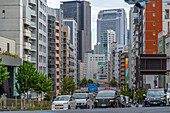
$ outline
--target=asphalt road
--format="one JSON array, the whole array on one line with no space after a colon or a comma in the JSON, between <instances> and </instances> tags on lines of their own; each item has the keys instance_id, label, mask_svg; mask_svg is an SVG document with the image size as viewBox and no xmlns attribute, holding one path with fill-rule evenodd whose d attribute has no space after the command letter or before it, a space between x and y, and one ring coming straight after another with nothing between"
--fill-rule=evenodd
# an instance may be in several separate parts
<instances>
[{"instance_id":1,"label":"asphalt road","mask_svg":"<svg viewBox=\"0 0 170 113\"><path fill-rule=\"evenodd\" d=\"M0 111L0 113L170 113L170 107L148 107L146 108L108 108L94 109L90 110L86 109L74 110L58 111L10 111L6 112L6 111L4 112Z\"/></svg>"}]
</instances>

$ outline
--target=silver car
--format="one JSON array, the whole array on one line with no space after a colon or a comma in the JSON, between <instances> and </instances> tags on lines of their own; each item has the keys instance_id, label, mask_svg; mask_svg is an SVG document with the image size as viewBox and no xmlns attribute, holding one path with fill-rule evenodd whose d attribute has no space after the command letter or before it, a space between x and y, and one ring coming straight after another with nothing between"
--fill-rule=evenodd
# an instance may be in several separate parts
<instances>
[{"instance_id":1,"label":"silver car","mask_svg":"<svg viewBox=\"0 0 170 113\"><path fill-rule=\"evenodd\" d=\"M62 110L75 109L76 107L76 102L74 98L75 97L73 97L70 95L61 95L63 96L58 96L54 101L52 104L52 110Z\"/></svg>"},{"instance_id":2,"label":"silver car","mask_svg":"<svg viewBox=\"0 0 170 113\"><path fill-rule=\"evenodd\" d=\"M94 97L92 93L74 93L73 96L75 98L76 102L76 108L86 108L90 109L94 108Z\"/></svg>"}]
</instances>

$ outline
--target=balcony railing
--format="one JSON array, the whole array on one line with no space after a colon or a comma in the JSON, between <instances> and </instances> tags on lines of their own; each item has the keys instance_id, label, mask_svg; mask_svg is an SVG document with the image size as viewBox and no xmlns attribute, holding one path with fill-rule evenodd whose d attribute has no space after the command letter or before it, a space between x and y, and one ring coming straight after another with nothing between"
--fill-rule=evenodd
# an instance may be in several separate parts
<instances>
[{"instance_id":1,"label":"balcony railing","mask_svg":"<svg viewBox=\"0 0 170 113\"><path fill-rule=\"evenodd\" d=\"M36 4L36 0L29 0L30 3Z\"/></svg>"},{"instance_id":2,"label":"balcony railing","mask_svg":"<svg viewBox=\"0 0 170 113\"><path fill-rule=\"evenodd\" d=\"M36 27L36 23L35 22L31 22L31 26L32 26Z\"/></svg>"},{"instance_id":3,"label":"balcony railing","mask_svg":"<svg viewBox=\"0 0 170 113\"><path fill-rule=\"evenodd\" d=\"M36 11L35 11L31 9L31 14L36 15Z\"/></svg>"},{"instance_id":4,"label":"balcony railing","mask_svg":"<svg viewBox=\"0 0 170 113\"><path fill-rule=\"evenodd\" d=\"M31 34L31 38L36 39L36 34L32 33Z\"/></svg>"},{"instance_id":5,"label":"balcony railing","mask_svg":"<svg viewBox=\"0 0 170 113\"><path fill-rule=\"evenodd\" d=\"M36 50L36 46L32 45L31 44L31 49L34 50Z\"/></svg>"},{"instance_id":6,"label":"balcony railing","mask_svg":"<svg viewBox=\"0 0 170 113\"><path fill-rule=\"evenodd\" d=\"M36 61L36 58L35 57L31 57L31 61Z\"/></svg>"}]
</instances>

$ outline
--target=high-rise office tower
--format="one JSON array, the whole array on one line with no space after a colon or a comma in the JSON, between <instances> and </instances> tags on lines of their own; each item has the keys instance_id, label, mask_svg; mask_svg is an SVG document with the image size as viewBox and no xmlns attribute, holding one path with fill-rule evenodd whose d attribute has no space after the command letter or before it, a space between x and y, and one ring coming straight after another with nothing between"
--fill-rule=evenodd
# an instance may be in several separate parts
<instances>
[{"instance_id":1,"label":"high-rise office tower","mask_svg":"<svg viewBox=\"0 0 170 113\"><path fill-rule=\"evenodd\" d=\"M77 22L78 38L78 59L83 61L84 57L84 53L88 51L91 51L91 7L89 2L87 1L66 1L68 2L64 2L61 4L61 8L63 11L64 18L72 18Z\"/></svg>"},{"instance_id":2,"label":"high-rise office tower","mask_svg":"<svg viewBox=\"0 0 170 113\"><path fill-rule=\"evenodd\" d=\"M127 45L127 23L126 14L124 9L113 9L109 10L103 10L99 12L97 22L97 42L101 42L101 35L104 31L108 30L112 30L116 32L116 40L117 44L120 44Z\"/></svg>"}]
</instances>

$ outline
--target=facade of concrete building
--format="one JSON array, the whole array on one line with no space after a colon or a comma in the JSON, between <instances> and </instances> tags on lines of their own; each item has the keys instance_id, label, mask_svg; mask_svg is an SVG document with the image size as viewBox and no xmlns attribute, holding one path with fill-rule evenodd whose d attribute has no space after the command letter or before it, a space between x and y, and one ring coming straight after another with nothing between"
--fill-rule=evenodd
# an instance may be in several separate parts
<instances>
[{"instance_id":1,"label":"facade of concrete building","mask_svg":"<svg viewBox=\"0 0 170 113\"><path fill-rule=\"evenodd\" d=\"M84 63L79 60L78 63L78 74L77 81L79 81L79 82L83 79L83 75Z\"/></svg>"},{"instance_id":2,"label":"facade of concrete building","mask_svg":"<svg viewBox=\"0 0 170 113\"><path fill-rule=\"evenodd\" d=\"M78 66L78 60L77 59L78 55L77 57L78 53L77 55L78 51L78 45L77 47L78 43L77 30L77 24L75 20L73 19L64 19L63 22L63 24L69 26L70 30L70 44L73 46L74 50L73 49L74 55L69 56L72 57L74 57L74 79L77 85L77 76L78 68L77 70Z\"/></svg>"},{"instance_id":3,"label":"facade of concrete building","mask_svg":"<svg viewBox=\"0 0 170 113\"><path fill-rule=\"evenodd\" d=\"M129 69L129 87L132 87L130 88L134 87L135 77L135 73L136 69L135 71L136 61L136 55L138 55L138 49L134 46L138 46L138 39L137 35L138 37L138 32L136 32L137 28L136 25L138 21L138 10L140 10L136 7L131 7L130 11L129 12L129 30L130 28L129 33L129 43L128 48L129 46L128 52L128 56L129 64L128 62L129 66L128 65Z\"/></svg>"},{"instance_id":4,"label":"facade of concrete building","mask_svg":"<svg viewBox=\"0 0 170 113\"><path fill-rule=\"evenodd\" d=\"M167 55L167 57L170 57L170 33L168 33L165 38L165 47L166 51L165 51ZM170 73L168 72L166 76L166 84L169 83L170 83ZM170 60L167 60L167 70L170 70Z\"/></svg>"},{"instance_id":5,"label":"facade of concrete building","mask_svg":"<svg viewBox=\"0 0 170 113\"><path fill-rule=\"evenodd\" d=\"M85 77L86 79L90 79L94 80L94 77L96 79L95 75L97 75L99 70L97 69L102 66L103 67L104 66L105 67L104 63L105 65L105 55L103 54L99 54L85 53L84 63L83 78Z\"/></svg>"},{"instance_id":6,"label":"facade of concrete building","mask_svg":"<svg viewBox=\"0 0 170 113\"><path fill-rule=\"evenodd\" d=\"M100 54L101 50L101 43L99 42L95 45L94 46L94 54Z\"/></svg>"},{"instance_id":7,"label":"facade of concrete building","mask_svg":"<svg viewBox=\"0 0 170 113\"><path fill-rule=\"evenodd\" d=\"M110 65L110 81L112 79L116 79L114 80L119 81L119 75L122 73L120 72L121 64L120 66L121 62L120 63L121 59L121 53L125 51L126 49L127 51L127 47L123 45L118 44L115 42L114 41L111 45L111 51L110 58L111 56Z\"/></svg>"},{"instance_id":8,"label":"facade of concrete building","mask_svg":"<svg viewBox=\"0 0 170 113\"><path fill-rule=\"evenodd\" d=\"M63 76L63 11L60 9L55 9L56 11L56 21L60 22L59 23L59 31L56 33L59 33L59 42L60 42L59 45L59 76L57 76L57 82L58 80L57 87L59 93L61 91L61 87ZM57 35L58 37L58 34L56 34Z\"/></svg>"},{"instance_id":9,"label":"facade of concrete building","mask_svg":"<svg viewBox=\"0 0 170 113\"><path fill-rule=\"evenodd\" d=\"M149 0L151 1L147 4L146 5L145 16L146 14L145 19L145 35L144 48L145 46L144 53L147 54L158 54L158 34L163 31L163 5L162 1L164 0Z\"/></svg>"},{"instance_id":10,"label":"facade of concrete building","mask_svg":"<svg viewBox=\"0 0 170 113\"><path fill-rule=\"evenodd\" d=\"M165 12L164 15L165 13L164 18L164 34L168 34L170 31L170 1L168 0L164 0L164 8Z\"/></svg>"},{"instance_id":11,"label":"facade of concrete building","mask_svg":"<svg viewBox=\"0 0 170 113\"><path fill-rule=\"evenodd\" d=\"M15 54L15 53L16 49L15 51L16 46L15 41L7 38L3 37L0 36L0 53L6 52L7 50L8 53Z\"/></svg>"},{"instance_id":12,"label":"facade of concrete building","mask_svg":"<svg viewBox=\"0 0 170 113\"><path fill-rule=\"evenodd\" d=\"M4 37L8 37L7 38L15 41L16 42L15 45L16 49L15 53L21 58L23 58L23 41L24 43L23 34L23 29L24 31L23 24L23 5L22 0L6 0L4 1L5 0L1 1L0 6L0 13L1 11L0 15L1 19L0 17L0 36ZM29 25L31 23L27 21Z\"/></svg>"},{"instance_id":13,"label":"facade of concrete building","mask_svg":"<svg viewBox=\"0 0 170 113\"><path fill-rule=\"evenodd\" d=\"M115 32L112 30L107 30L103 32L101 36L101 52L99 53L104 54L105 54L105 61L110 61L111 46L111 43L117 41L115 39L116 35L115 37Z\"/></svg>"},{"instance_id":14,"label":"facade of concrete building","mask_svg":"<svg viewBox=\"0 0 170 113\"><path fill-rule=\"evenodd\" d=\"M75 70L75 61L74 63L75 59L74 52L74 47L70 42L69 47L69 76L74 78L75 83L77 80L77 74L75 77L75 72L74 74ZM76 78L76 79L75 80L75 78Z\"/></svg>"},{"instance_id":15,"label":"facade of concrete building","mask_svg":"<svg viewBox=\"0 0 170 113\"><path fill-rule=\"evenodd\" d=\"M127 58L128 60L128 52L124 52L122 53L121 54L121 69L120 67L121 74L119 78L120 78L120 79L119 83L121 87L125 86L127 82L128 78L127 80L128 75L127 77L126 74L127 69L126 65L128 65Z\"/></svg>"},{"instance_id":16,"label":"facade of concrete building","mask_svg":"<svg viewBox=\"0 0 170 113\"><path fill-rule=\"evenodd\" d=\"M47 10L48 14L48 75L52 80L53 85L53 89L50 93L52 97L55 97L57 93L57 74L56 70L57 72L56 68L57 62L56 63L57 59L56 57L57 53L57 45L56 43L57 39L56 34L57 32L56 25L57 27L56 22L56 13L55 9L49 8L49 6Z\"/></svg>"},{"instance_id":17,"label":"facade of concrete building","mask_svg":"<svg viewBox=\"0 0 170 113\"><path fill-rule=\"evenodd\" d=\"M2 63L1 61L2 65L4 62L6 69L7 67L7 72L11 72L9 74L10 78L6 79L8 80L3 81L3 85L0 86L0 95L6 94L7 98L13 98L17 96L19 96L19 95L16 90L15 85L15 73L16 73L18 68L22 62L22 59L18 58L5 55L1 54L4 52L2 51L7 51L7 52L12 54L16 54L15 51L16 50L15 41L7 38L3 37L0 36L0 50L1 50L0 54L0 58L2 58Z\"/></svg>"},{"instance_id":18,"label":"facade of concrete building","mask_svg":"<svg viewBox=\"0 0 170 113\"><path fill-rule=\"evenodd\" d=\"M23 15L23 27L24 25L23 42L24 47L23 50L23 60L28 61L30 61L37 69L38 67L38 58L37 60L38 54L38 50L37 52L38 47L37 45L38 41L37 37L39 36L37 36L38 30L38 26L37 28L38 24L37 19L38 18L37 13L38 15L37 10L38 12L37 2L35 1L30 1L26 0L24 1L23 2L23 8L24 6Z\"/></svg>"},{"instance_id":19,"label":"facade of concrete building","mask_svg":"<svg viewBox=\"0 0 170 113\"><path fill-rule=\"evenodd\" d=\"M99 12L97 22L97 42L101 42L101 35L104 31L108 30L112 30L116 32L116 42L119 44L127 45L127 23L126 14L124 9L112 9L110 10L103 10Z\"/></svg>"},{"instance_id":20,"label":"facade of concrete building","mask_svg":"<svg viewBox=\"0 0 170 113\"><path fill-rule=\"evenodd\" d=\"M164 33L159 33L158 38L159 36L158 41L158 54L166 54L165 51L165 37L167 37L162 34ZM158 87L161 88L165 88L166 85L165 84L166 79L165 81L166 78L165 75L158 75Z\"/></svg>"},{"instance_id":21,"label":"facade of concrete building","mask_svg":"<svg viewBox=\"0 0 170 113\"><path fill-rule=\"evenodd\" d=\"M70 28L67 26L63 26L63 75L61 81L62 81L64 77L69 76L69 53L70 39Z\"/></svg>"},{"instance_id":22,"label":"facade of concrete building","mask_svg":"<svg viewBox=\"0 0 170 113\"><path fill-rule=\"evenodd\" d=\"M37 36L38 36L37 40L38 40L37 46L39 47L37 47L38 55L37 59L38 65L38 71L41 72L45 73L46 75L48 72L48 32L47 30L48 26L47 22L48 24L47 19L48 15L47 14L47 1L45 0L38 0L37 2L38 8L37 15L39 15L38 17L38 21L37 26L38 32Z\"/></svg>"},{"instance_id":23,"label":"facade of concrete building","mask_svg":"<svg viewBox=\"0 0 170 113\"><path fill-rule=\"evenodd\" d=\"M72 18L77 22L78 38L78 59L83 61L84 55L85 52L90 51L91 51L91 9L90 2L86 1L66 1L61 4L61 9L63 10L64 18Z\"/></svg>"}]
</instances>

